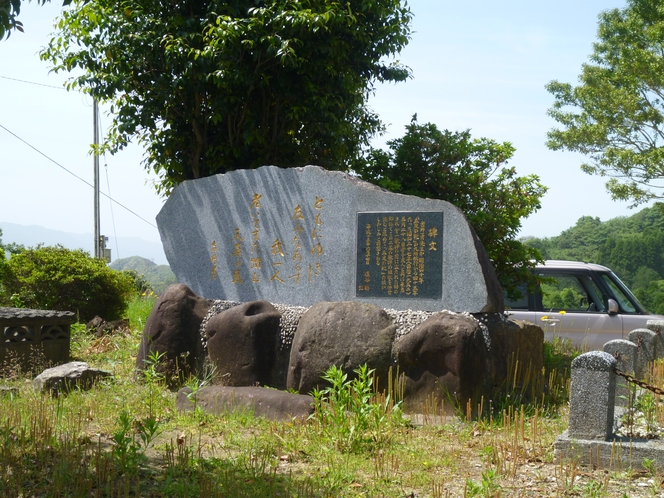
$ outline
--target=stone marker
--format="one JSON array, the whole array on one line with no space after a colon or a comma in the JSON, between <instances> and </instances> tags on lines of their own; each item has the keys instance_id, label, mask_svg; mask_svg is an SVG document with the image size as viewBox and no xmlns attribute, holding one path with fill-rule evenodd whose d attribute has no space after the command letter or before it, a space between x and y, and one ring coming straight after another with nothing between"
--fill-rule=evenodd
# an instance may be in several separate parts
<instances>
[{"instance_id":1,"label":"stone marker","mask_svg":"<svg viewBox=\"0 0 664 498\"><path fill-rule=\"evenodd\" d=\"M637 345L628 340L618 339L605 343L603 350L616 359L616 367L623 372L631 375L635 374L637 359ZM630 389L629 383L622 377L617 377L616 386L615 402L617 406L628 406L630 401L629 391Z\"/></svg>"},{"instance_id":2,"label":"stone marker","mask_svg":"<svg viewBox=\"0 0 664 498\"><path fill-rule=\"evenodd\" d=\"M571 372L569 425L569 438L607 440L611 437L613 429L616 376L613 371L616 365L616 360L609 353L594 351L579 356L572 361Z\"/></svg>"},{"instance_id":3,"label":"stone marker","mask_svg":"<svg viewBox=\"0 0 664 498\"><path fill-rule=\"evenodd\" d=\"M657 358L664 357L664 320L648 320L646 326L647 329L650 330L656 334L656 350Z\"/></svg>"},{"instance_id":4,"label":"stone marker","mask_svg":"<svg viewBox=\"0 0 664 498\"><path fill-rule=\"evenodd\" d=\"M628 335L628 340L636 344L637 348L635 374L637 378L642 379L649 373L650 364L657 358L657 344L659 341L659 336L651 330L641 328L632 330Z\"/></svg>"},{"instance_id":5,"label":"stone marker","mask_svg":"<svg viewBox=\"0 0 664 498\"><path fill-rule=\"evenodd\" d=\"M315 166L288 169L267 166L252 170L241 170L182 183L175 188L157 217L160 234L169 263L179 282L187 285L199 296L242 302L261 300L307 307L322 301L339 302L353 300L368 302L383 308L480 312L503 312L503 297L495 273L483 246L460 210L447 202L391 193L344 173L327 171Z\"/></svg>"}]
</instances>

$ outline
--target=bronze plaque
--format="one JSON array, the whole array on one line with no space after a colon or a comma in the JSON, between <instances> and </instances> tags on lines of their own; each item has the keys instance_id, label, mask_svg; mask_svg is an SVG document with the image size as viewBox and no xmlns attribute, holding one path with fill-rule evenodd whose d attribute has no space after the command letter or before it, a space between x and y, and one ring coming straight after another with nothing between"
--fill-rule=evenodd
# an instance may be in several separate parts
<instances>
[{"instance_id":1,"label":"bronze plaque","mask_svg":"<svg viewBox=\"0 0 664 498\"><path fill-rule=\"evenodd\" d=\"M360 212L357 216L357 240L356 297L377 297L442 299L443 212Z\"/></svg>"}]
</instances>

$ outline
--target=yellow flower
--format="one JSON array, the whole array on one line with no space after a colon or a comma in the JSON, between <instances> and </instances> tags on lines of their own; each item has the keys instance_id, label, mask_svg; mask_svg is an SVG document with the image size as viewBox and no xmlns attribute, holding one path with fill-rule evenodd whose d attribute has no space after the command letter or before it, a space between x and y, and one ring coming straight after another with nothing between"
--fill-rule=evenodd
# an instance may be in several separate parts
<instances>
[{"instance_id":1,"label":"yellow flower","mask_svg":"<svg viewBox=\"0 0 664 498\"><path fill-rule=\"evenodd\" d=\"M546 316L542 316L540 320L543 321L548 319L549 317L545 315Z\"/></svg>"},{"instance_id":2,"label":"yellow flower","mask_svg":"<svg viewBox=\"0 0 664 498\"><path fill-rule=\"evenodd\" d=\"M563 315L567 313L566 312L565 310L561 310L560 309L559 314Z\"/></svg>"}]
</instances>

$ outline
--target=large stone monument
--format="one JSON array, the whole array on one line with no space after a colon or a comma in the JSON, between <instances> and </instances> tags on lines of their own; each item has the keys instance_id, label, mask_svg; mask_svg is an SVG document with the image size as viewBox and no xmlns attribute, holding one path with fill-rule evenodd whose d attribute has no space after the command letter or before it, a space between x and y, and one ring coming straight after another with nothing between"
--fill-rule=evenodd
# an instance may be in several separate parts
<instances>
[{"instance_id":1,"label":"large stone monument","mask_svg":"<svg viewBox=\"0 0 664 498\"><path fill-rule=\"evenodd\" d=\"M437 311L498 312L503 310L502 292L485 250L461 211L447 202L391 193L344 173L327 171L315 166L288 169L267 166L252 170L241 170L181 183L173 192L157 217L162 242L171 267L179 281L202 297L244 302L258 300L304 306L309 306L322 301L363 301L385 308Z\"/></svg>"}]
</instances>

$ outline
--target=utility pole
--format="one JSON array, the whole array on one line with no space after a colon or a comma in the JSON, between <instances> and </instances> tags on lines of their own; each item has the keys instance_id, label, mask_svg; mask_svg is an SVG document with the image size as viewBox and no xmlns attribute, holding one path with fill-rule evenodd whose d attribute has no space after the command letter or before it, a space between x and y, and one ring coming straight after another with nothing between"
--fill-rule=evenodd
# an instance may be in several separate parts
<instances>
[{"instance_id":1,"label":"utility pole","mask_svg":"<svg viewBox=\"0 0 664 498\"><path fill-rule=\"evenodd\" d=\"M109 264L111 260L111 250L106 248L107 237L100 234L100 208L99 161L98 147L99 145L99 127L98 104L97 100L93 98L93 121L94 119L93 131L94 137L93 137L95 149L94 154L94 244L94 257L97 259L105 259Z\"/></svg>"},{"instance_id":2,"label":"utility pole","mask_svg":"<svg viewBox=\"0 0 664 498\"><path fill-rule=\"evenodd\" d=\"M98 115L98 104L96 98L93 101L93 132L94 154L93 158L94 164L94 257L98 259L103 257L103 253L100 249L101 244L100 243L101 238L100 233L100 221L99 198L99 157L97 148L99 144Z\"/></svg>"}]
</instances>

